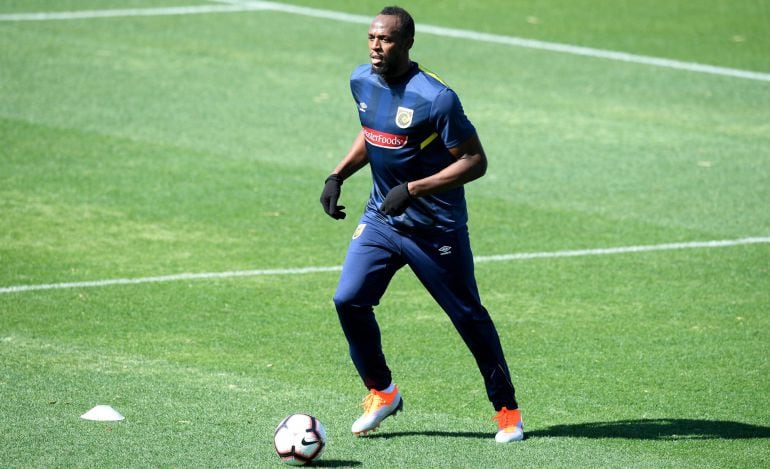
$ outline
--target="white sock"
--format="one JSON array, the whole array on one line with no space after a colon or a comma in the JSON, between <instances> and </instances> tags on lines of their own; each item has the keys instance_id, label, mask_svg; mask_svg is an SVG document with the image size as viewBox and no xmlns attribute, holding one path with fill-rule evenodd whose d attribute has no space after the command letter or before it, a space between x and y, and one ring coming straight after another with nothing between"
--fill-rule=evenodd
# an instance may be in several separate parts
<instances>
[{"instance_id":1,"label":"white sock","mask_svg":"<svg viewBox=\"0 0 770 469\"><path fill-rule=\"evenodd\" d=\"M379 391L381 392L390 393L394 391L395 387L395 385L396 384L392 383L385 389Z\"/></svg>"}]
</instances>

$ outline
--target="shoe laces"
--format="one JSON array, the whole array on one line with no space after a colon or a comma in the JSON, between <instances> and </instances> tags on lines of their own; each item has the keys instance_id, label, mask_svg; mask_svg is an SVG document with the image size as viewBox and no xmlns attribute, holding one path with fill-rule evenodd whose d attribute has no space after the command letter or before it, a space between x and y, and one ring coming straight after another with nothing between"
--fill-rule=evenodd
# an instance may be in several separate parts
<instances>
[{"instance_id":1,"label":"shoe laces","mask_svg":"<svg viewBox=\"0 0 770 469\"><path fill-rule=\"evenodd\" d=\"M367 414L377 411L381 406L391 404L397 392L394 392L389 394L375 389L371 389L369 394L364 397L362 405L364 409L364 413Z\"/></svg>"},{"instance_id":2,"label":"shoe laces","mask_svg":"<svg viewBox=\"0 0 770 469\"><path fill-rule=\"evenodd\" d=\"M498 423L498 429L505 430L512 429L522 423L520 411L517 409L511 410L504 406L495 416L492 420L496 420Z\"/></svg>"}]
</instances>

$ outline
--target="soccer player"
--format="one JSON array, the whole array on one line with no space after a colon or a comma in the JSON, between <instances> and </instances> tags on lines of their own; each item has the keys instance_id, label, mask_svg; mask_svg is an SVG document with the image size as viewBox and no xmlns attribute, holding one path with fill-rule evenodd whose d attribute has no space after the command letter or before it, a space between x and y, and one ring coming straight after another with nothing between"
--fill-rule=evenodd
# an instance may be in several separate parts
<instances>
[{"instance_id":1,"label":"soccer player","mask_svg":"<svg viewBox=\"0 0 770 469\"><path fill-rule=\"evenodd\" d=\"M447 314L477 362L498 422L497 442L523 440L523 426L508 368L495 326L479 298L467 226L467 214L463 185L482 176L486 171L487 159L474 127L465 115L457 95L438 77L410 60L409 52L414 40L414 22L408 12L398 7L386 7L373 19L368 32L370 63L356 68L351 75L350 84L362 127L349 150L326 180L320 202L328 215L336 219L345 218L344 206L338 205L343 181L368 164L373 178L373 187L362 217L352 237L334 298L334 302L353 362L369 393L364 400L364 413L351 425L353 434L363 434L376 429L385 418L403 409L403 398L394 383L382 349L380 331L373 311L396 271L407 264Z\"/></svg>"}]
</instances>

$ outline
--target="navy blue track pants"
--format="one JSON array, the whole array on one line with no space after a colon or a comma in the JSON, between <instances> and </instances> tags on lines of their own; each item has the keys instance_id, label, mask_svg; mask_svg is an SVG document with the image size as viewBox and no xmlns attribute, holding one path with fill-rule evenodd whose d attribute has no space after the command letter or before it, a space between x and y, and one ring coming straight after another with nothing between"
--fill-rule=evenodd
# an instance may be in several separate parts
<instances>
[{"instance_id":1,"label":"navy blue track pants","mask_svg":"<svg viewBox=\"0 0 770 469\"><path fill-rule=\"evenodd\" d=\"M510 409L517 408L514 389L495 326L488 313L481 303L475 279L473 261L467 228L448 233L416 235L397 232L389 226L364 214L350 244L334 299L340 322L348 343L352 360L367 389L384 389L391 383L392 377L382 350L380 331L372 308L378 304L394 274L405 265L409 266L431 295L446 313L473 355L483 377L489 399L497 410L504 406Z\"/></svg>"}]
</instances>

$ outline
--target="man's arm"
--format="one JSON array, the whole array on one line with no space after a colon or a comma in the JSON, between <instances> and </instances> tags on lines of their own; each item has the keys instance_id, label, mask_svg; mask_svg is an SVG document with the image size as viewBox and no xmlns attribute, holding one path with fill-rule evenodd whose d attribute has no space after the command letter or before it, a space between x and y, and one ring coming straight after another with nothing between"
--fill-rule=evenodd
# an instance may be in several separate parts
<instances>
[{"instance_id":1,"label":"man's arm","mask_svg":"<svg viewBox=\"0 0 770 469\"><path fill-rule=\"evenodd\" d=\"M425 178L409 182L407 187L410 197L420 197L442 192L465 184L479 178L485 174L487 167L487 159L478 136L474 135L456 147L450 148L449 152L456 158L454 162L439 172Z\"/></svg>"},{"instance_id":2,"label":"man's arm","mask_svg":"<svg viewBox=\"0 0 770 469\"><path fill-rule=\"evenodd\" d=\"M361 130L355 139L350 149L346 155L335 168L332 174L337 174L342 180L346 179L360 169L368 164L368 156L366 150L363 130Z\"/></svg>"},{"instance_id":3,"label":"man's arm","mask_svg":"<svg viewBox=\"0 0 770 469\"><path fill-rule=\"evenodd\" d=\"M320 201L325 212L334 219L344 219L346 215L344 211L345 207L337 204L341 193L341 186L344 180L369 163L365 145L363 129L355 139L350 149L346 155L335 168L331 175L327 178L321 196Z\"/></svg>"},{"instance_id":4,"label":"man's arm","mask_svg":"<svg viewBox=\"0 0 770 469\"><path fill-rule=\"evenodd\" d=\"M455 158L454 162L437 173L425 178L401 184L390 190L380 206L380 211L386 215L397 216L403 213L410 204L413 198L425 196L446 191L453 188L461 186L484 175L486 171L487 163L486 156L478 136L473 136L457 146L449 149L450 154Z\"/></svg>"}]
</instances>

